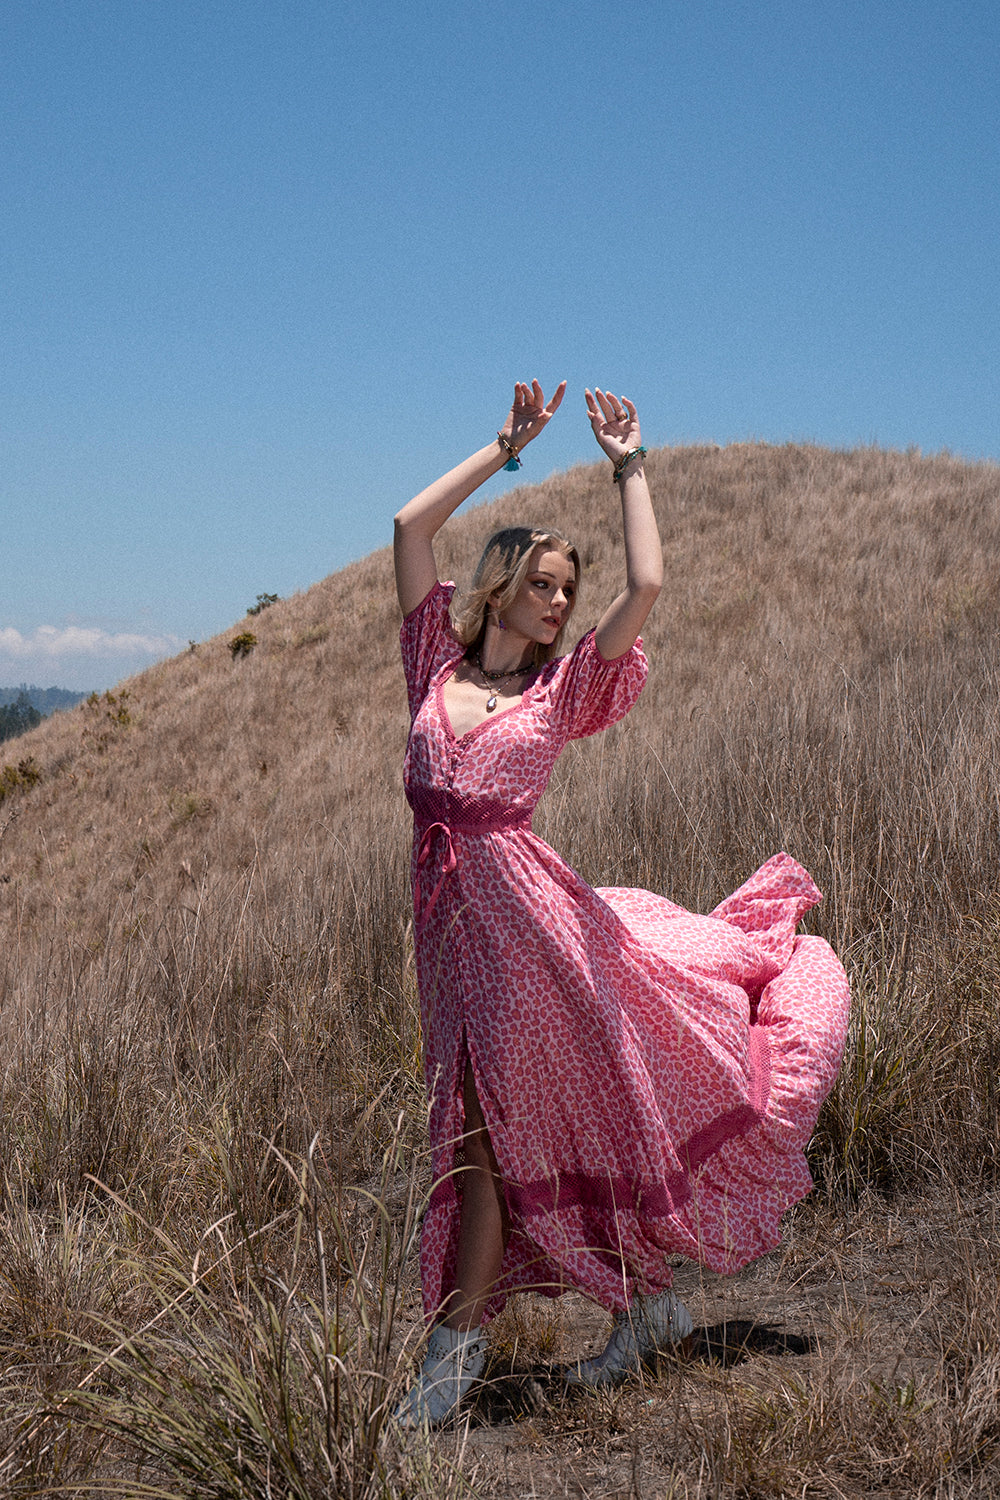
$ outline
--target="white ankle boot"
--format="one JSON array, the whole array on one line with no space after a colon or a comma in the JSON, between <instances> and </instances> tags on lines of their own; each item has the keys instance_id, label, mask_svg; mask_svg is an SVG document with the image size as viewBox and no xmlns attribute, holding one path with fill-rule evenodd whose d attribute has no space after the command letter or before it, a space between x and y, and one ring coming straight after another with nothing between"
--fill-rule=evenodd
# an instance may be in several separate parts
<instances>
[{"instance_id":1,"label":"white ankle boot","mask_svg":"<svg viewBox=\"0 0 1000 1500\"><path fill-rule=\"evenodd\" d=\"M453 1330L442 1324L433 1329L429 1338L423 1363L418 1377L396 1410L394 1418L399 1427L407 1430L440 1425L456 1412L458 1406L481 1375L485 1365L487 1344L480 1328L468 1330Z\"/></svg>"},{"instance_id":2,"label":"white ankle boot","mask_svg":"<svg viewBox=\"0 0 1000 1500\"><path fill-rule=\"evenodd\" d=\"M693 1324L689 1312L669 1289L652 1297L636 1296L626 1312L615 1314L611 1336L603 1352L593 1359L564 1368L564 1378L569 1385L598 1388L618 1385L630 1375L639 1373L641 1366L654 1361L658 1352L680 1344L692 1333Z\"/></svg>"}]
</instances>

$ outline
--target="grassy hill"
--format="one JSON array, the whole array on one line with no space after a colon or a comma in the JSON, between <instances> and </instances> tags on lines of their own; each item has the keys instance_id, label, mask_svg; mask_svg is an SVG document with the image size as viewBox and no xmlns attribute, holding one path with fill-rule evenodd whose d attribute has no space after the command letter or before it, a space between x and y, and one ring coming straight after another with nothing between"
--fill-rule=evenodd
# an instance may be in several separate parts
<instances>
[{"instance_id":1,"label":"grassy hill","mask_svg":"<svg viewBox=\"0 0 1000 1500\"><path fill-rule=\"evenodd\" d=\"M378 1490L377 1411L413 1298L408 1235L426 1170L406 868L410 833L398 775L407 728L389 553L383 550L5 746L0 762L0 1016L6 1129L0 1153L9 1254L0 1284L0 1314L8 1351L34 1351L8 1368L0 1431L23 1494L40 1493L60 1465L64 1484L111 1473L138 1432L156 1474L155 1411L142 1413L133 1330L153 1328L142 1350L196 1427L217 1403L223 1351L230 1397L249 1378L271 1428L294 1352L305 1493L424 1494L410 1454L391 1458L391 1488ZM594 884L641 884L706 910L778 847L810 867L827 898L811 920L846 959L858 1011L844 1073L814 1143L830 1215L866 1195L995 1184L998 1149L996 984L1000 959L997 628L1000 621L1000 470L944 456L755 445L656 451L647 463L665 547L666 584L646 634L651 683L624 725L565 754L535 825ZM516 519L554 524L578 542L584 566L575 628L594 623L624 574L615 494L604 463L562 474L454 518L438 548L443 576L467 577L486 533ZM333 1379L319 1347L342 1338L345 1385L332 1420ZM459 1483L439 1450L425 1459L437 1489ZM204 1470L193 1471L172 1493L209 1493ZM718 1487L676 1493L750 1493L718 1469ZM248 629L258 638L249 656L234 656L229 642ZM373 1286L398 1288L398 1306L379 1304ZM317 1477L335 1450L336 1479Z\"/></svg>"}]
</instances>

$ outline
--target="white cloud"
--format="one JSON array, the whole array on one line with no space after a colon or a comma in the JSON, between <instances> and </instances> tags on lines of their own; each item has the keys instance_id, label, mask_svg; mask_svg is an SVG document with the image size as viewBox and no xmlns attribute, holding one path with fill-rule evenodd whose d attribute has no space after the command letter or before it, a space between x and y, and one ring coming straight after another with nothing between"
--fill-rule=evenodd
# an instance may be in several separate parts
<instances>
[{"instance_id":1,"label":"white cloud","mask_svg":"<svg viewBox=\"0 0 1000 1500\"><path fill-rule=\"evenodd\" d=\"M7 687L23 682L63 687L80 691L102 690L146 669L156 661L179 651L184 643L172 634L107 629L100 626L67 624L58 626L47 625L25 632L10 626L0 628L0 686Z\"/></svg>"},{"instance_id":2,"label":"white cloud","mask_svg":"<svg viewBox=\"0 0 1000 1500\"><path fill-rule=\"evenodd\" d=\"M156 659L177 652L184 643L176 636L107 631L103 629L70 625L59 627L45 625L25 634L13 627L0 627L0 659L7 657L13 664L26 660L80 658L103 660L123 657Z\"/></svg>"}]
</instances>

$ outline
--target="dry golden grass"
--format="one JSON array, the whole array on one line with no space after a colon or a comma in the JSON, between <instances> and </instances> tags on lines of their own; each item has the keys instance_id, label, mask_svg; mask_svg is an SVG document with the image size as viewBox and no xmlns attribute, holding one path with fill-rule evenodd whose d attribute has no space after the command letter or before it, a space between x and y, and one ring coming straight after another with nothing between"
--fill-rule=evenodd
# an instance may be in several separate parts
<instances>
[{"instance_id":1,"label":"dry golden grass","mask_svg":"<svg viewBox=\"0 0 1000 1500\"><path fill-rule=\"evenodd\" d=\"M400 1447L383 1422L419 1332L412 1237L427 1170L407 886L408 821L397 777L406 726L388 553L378 553L253 619L254 652L234 660L231 631L2 747L13 773L0 782L0 1083L5 1130L0 1142L0 1493L219 1496L509 1494L688 1496L992 1494L1000 1483L1000 1252L997 1247L1000 900L998 889L1000 486L995 466L882 452L742 445L656 452L649 465L665 543L668 583L649 625L650 685L627 722L564 756L535 825L594 884L642 884L706 910L779 846L811 867L827 898L812 920L845 958L858 1004L844 1070L812 1146L821 1194L793 1217L787 1249L727 1284L679 1271L703 1327L702 1358L613 1398L566 1400L550 1377L552 1361L601 1336L601 1318L576 1298L554 1307L522 1298L494 1332L495 1377L469 1432ZM556 525L577 540L585 566L578 626L590 624L616 589L623 569L613 493L603 464L562 475L455 519L441 545L443 570L464 577L491 527L526 518Z\"/></svg>"}]
</instances>

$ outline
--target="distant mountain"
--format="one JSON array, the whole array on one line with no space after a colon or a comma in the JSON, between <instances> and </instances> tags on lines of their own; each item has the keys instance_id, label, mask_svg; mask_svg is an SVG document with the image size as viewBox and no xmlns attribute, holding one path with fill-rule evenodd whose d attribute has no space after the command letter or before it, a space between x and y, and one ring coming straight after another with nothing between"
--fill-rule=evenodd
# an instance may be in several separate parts
<instances>
[{"instance_id":1,"label":"distant mountain","mask_svg":"<svg viewBox=\"0 0 1000 1500\"><path fill-rule=\"evenodd\" d=\"M14 704L23 693L30 705L45 716L55 711L72 707L87 697L87 693L76 692L56 687L44 688L23 683L15 687L0 687L0 706Z\"/></svg>"},{"instance_id":2,"label":"distant mountain","mask_svg":"<svg viewBox=\"0 0 1000 1500\"><path fill-rule=\"evenodd\" d=\"M12 739L35 727L42 722L42 714L31 705L25 693L20 693L13 704L0 705L0 741Z\"/></svg>"}]
</instances>

